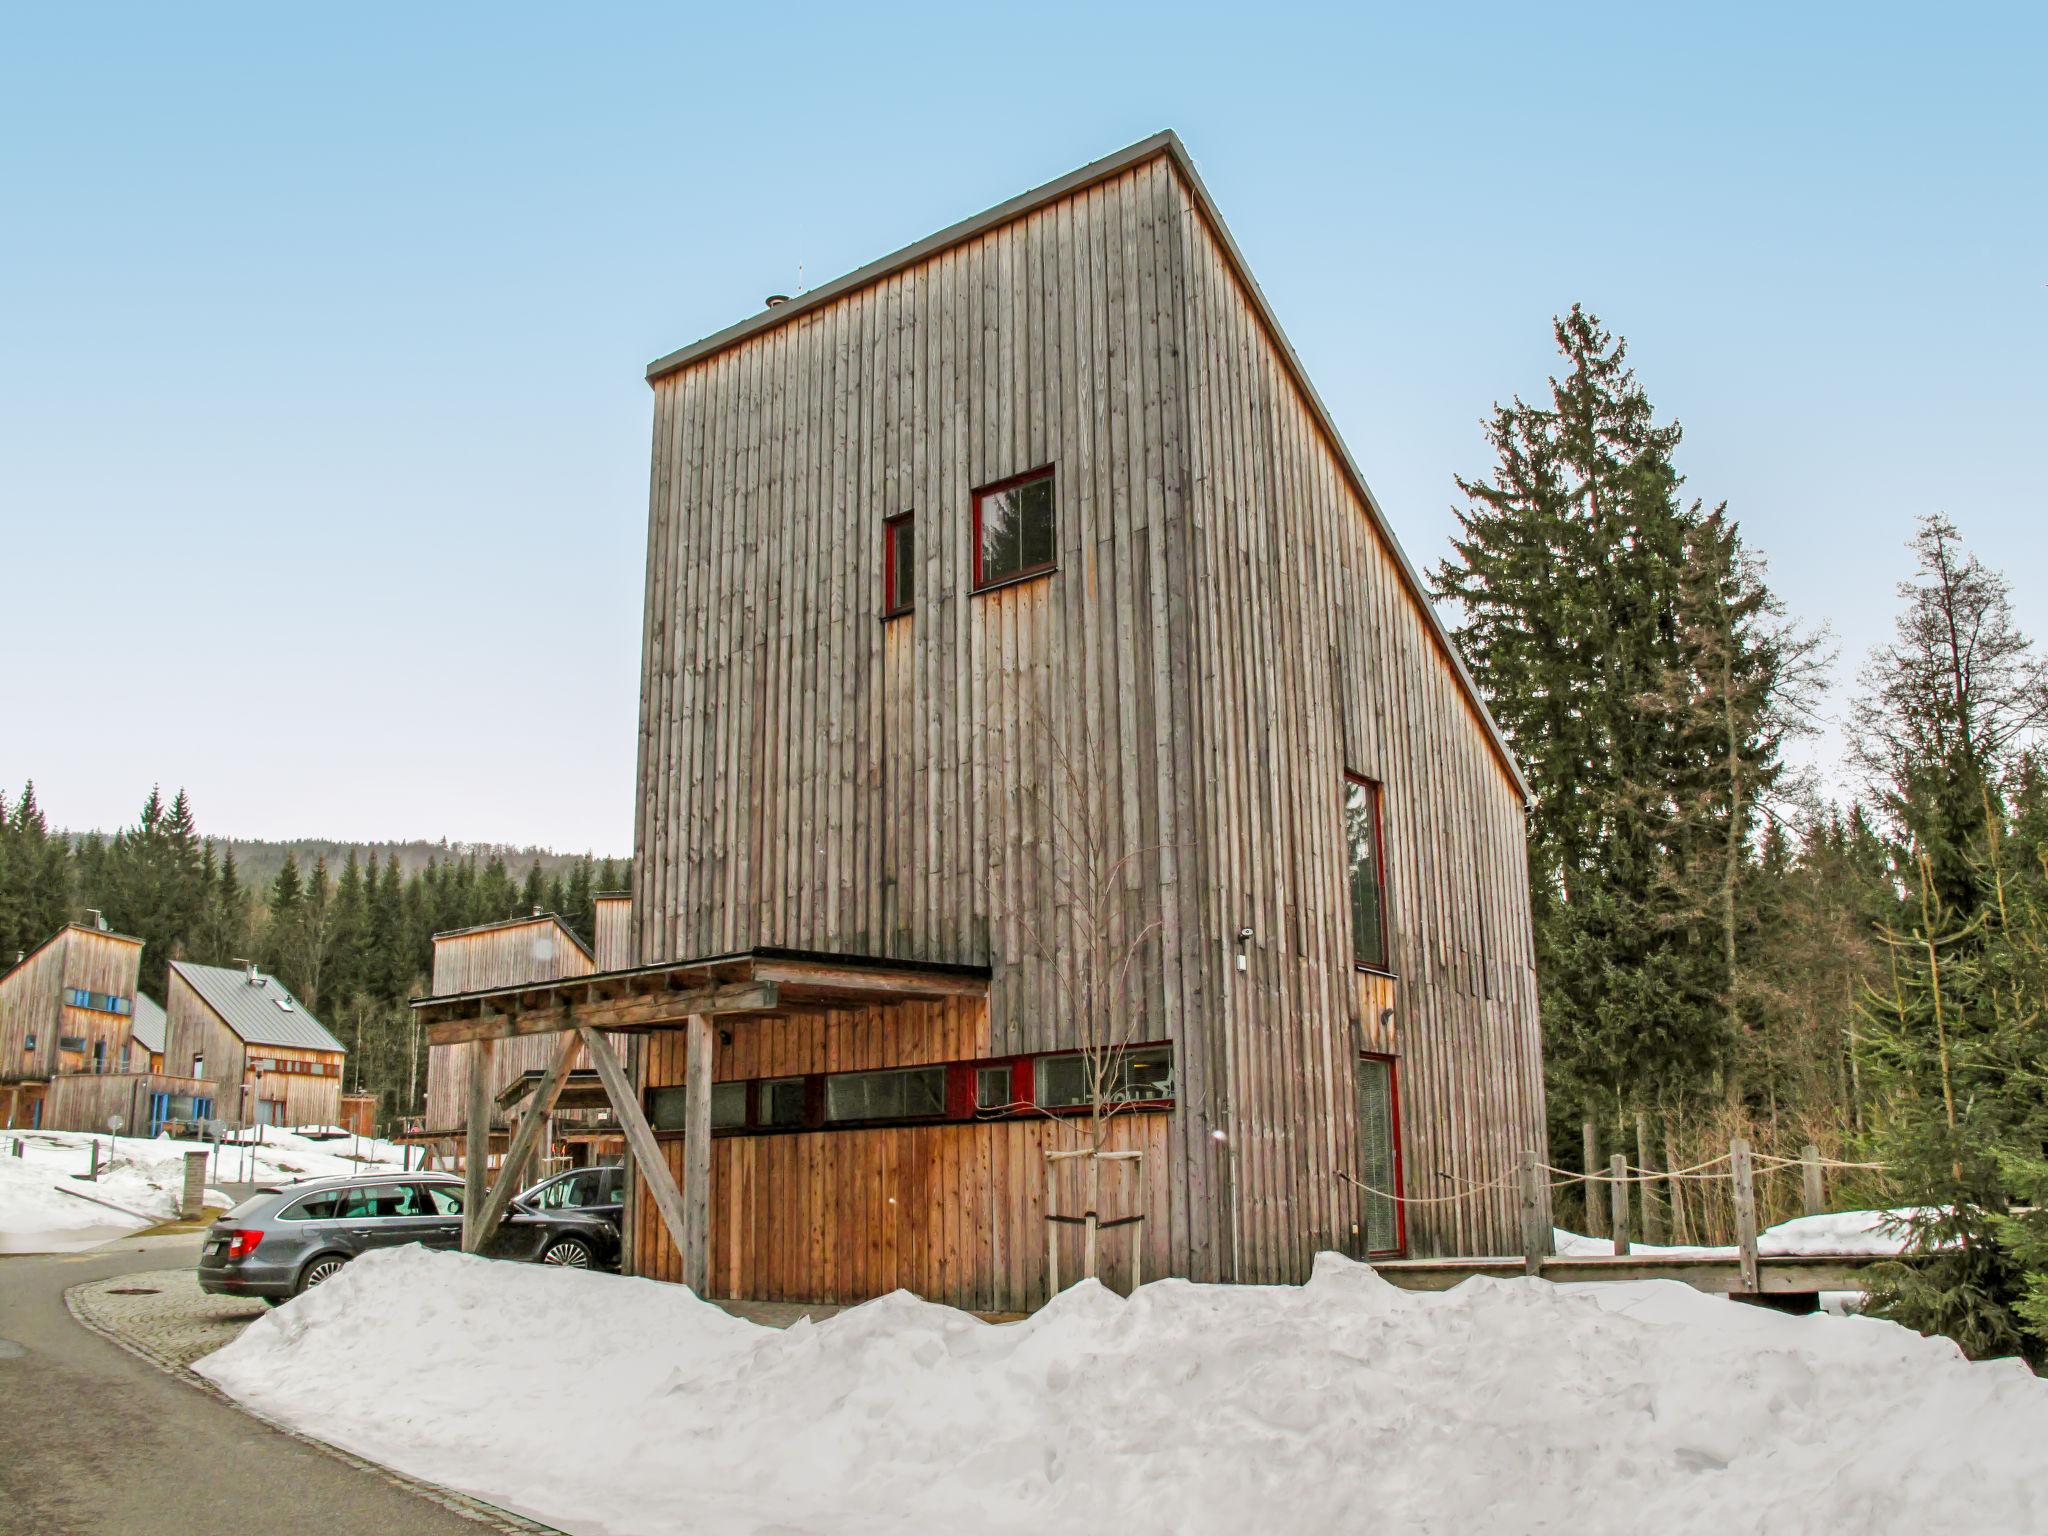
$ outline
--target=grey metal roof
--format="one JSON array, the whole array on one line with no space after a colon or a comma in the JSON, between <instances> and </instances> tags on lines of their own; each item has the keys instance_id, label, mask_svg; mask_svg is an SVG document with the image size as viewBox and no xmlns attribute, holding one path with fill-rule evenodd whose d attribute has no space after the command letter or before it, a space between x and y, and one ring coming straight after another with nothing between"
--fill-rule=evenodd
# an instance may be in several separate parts
<instances>
[{"instance_id":1,"label":"grey metal roof","mask_svg":"<svg viewBox=\"0 0 2048 1536\"><path fill-rule=\"evenodd\" d=\"M146 995L139 992L135 995L130 1030L132 1039L148 1051L161 1054L165 1049L167 1015L162 1006Z\"/></svg>"},{"instance_id":2,"label":"grey metal roof","mask_svg":"<svg viewBox=\"0 0 2048 1536\"><path fill-rule=\"evenodd\" d=\"M238 1037L247 1043L345 1053L346 1048L318 1022L275 977L257 970L254 978L243 968L210 966L175 960L170 969L188 982L202 999ZM290 1007L278 1006L281 999Z\"/></svg>"},{"instance_id":3,"label":"grey metal roof","mask_svg":"<svg viewBox=\"0 0 2048 1536\"><path fill-rule=\"evenodd\" d=\"M1486 737L1526 806L1533 798L1529 783L1391 524L1284 331L1180 138L1171 130L1164 130L781 304L753 314L720 331L649 363L645 375L650 383L835 301L853 292L1162 155L1176 168L1249 298L1252 308L1365 508L1370 521L1394 557L1399 575L1431 636L1450 666Z\"/></svg>"}]
</instances>

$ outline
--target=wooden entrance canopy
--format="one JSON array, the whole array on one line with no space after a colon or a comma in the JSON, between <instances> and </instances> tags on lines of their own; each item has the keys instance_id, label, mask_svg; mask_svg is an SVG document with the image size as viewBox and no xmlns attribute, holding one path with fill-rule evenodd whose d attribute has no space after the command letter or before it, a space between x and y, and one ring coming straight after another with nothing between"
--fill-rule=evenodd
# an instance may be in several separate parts
<instances>
[{"instance_id":1,"label":"wooden entrance canopy","mask_svg":"<svg viewBox=\"0 0 2048 1536\"><path fill-rule=\"evenodd\" d=\"M758 948L747 951L413 1000L413 1007L432 1046L469 1045L468 1138L464 1249L475 1251L486 1245L507 1209L522 1166L575 1077L570 1066L579 1040L624 1136L630 1157L680 1255L683 1281L701 1297L708 1290L709 1268L711 1090L716 1033L712 1021L818 1014L876 1004L987 997L990 972L981 967ZM606 1037L665 1030L687 1031L682 1187L678 1189L629 1075ZM561 1047L548 1071L518 1096L530 1101L500 1168L496 1186L486 1191L491 1059L497 1040L562 1034Z\"/></svg>"},{"instance_id":2,"label":"wooden entrance canopy","mask_svg":"<svg viewBox=\"0 0 2048 1536\"><path fill-rule=\"evenodd\" d=\"M778 1017L887 1003L987 997L990 973L987 967L893 960L758 947L748 951L414 1000L412 1006L432 1046L511 1038L583 1028L630 1033L682 1028L690 1017Z\"/></svg>"}]
</instances>

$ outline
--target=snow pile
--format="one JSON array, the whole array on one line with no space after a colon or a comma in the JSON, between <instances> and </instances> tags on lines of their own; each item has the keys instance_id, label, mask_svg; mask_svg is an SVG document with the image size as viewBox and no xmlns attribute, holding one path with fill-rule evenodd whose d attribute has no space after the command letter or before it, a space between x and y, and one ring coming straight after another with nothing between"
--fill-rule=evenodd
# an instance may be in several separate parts
<instances>
[{"instance_id":1,"label":"snow pile","mask_svg":"<svg viewBox=\"0 0 2048 1536\"><path fill-rule=\"evenodd\" d=\"M396 1171L404 1166L405 1148L371 1138L316 1141L283 1130L264 1128L262 1144L247 1148L225 1145L215 1154L212 1144L161 1137L154 1140L78 1132L24 1129L0 1131L0 1253L75 1252L131 1233L176 1216L184 1178L184 1153L195 1149L209 1152L209 1182L237 1180L278 1184L333 1174ZM91 1169L94 1142L98 1143L102 1174L96 1182L80 1177ZM225 1209L235 1203L225 1195L209 1189L208 1204ZM13 1156L15 1142L21 1142L22 1157Z\"/></svg>"},{"instance_id":2,"label":"snow pile","mask_svg":"<svg viewBox=\"0 0 2048 1536\"><path fill-rule=\"evenodd\" d=\"M370 1252L329 1283L257 1323L197 1368L237 1397L320 1438L578 1533L1032 1532L1105 1527L1136 1533L1569 1531L1574 1536L1771 1530L1774 1536L2048 1530L2048 1386L2014 1363L1968 1364L1951 1345L1866 1319L1795 1318L1733 1304L1670 1282L1560 1288L1538 1280L1475 1280L1441 1295L1399 1292L1361 1265L1326 1254L1306 1287L1226 1287L1159 1281L1127 1301L1088 1283L1026 1321L999 1327L901 1293L782 1332L736 1320L677 1287L408 1248Z\"/></svg>"},{"instance_id":3,"label":"snow pile","mask_svg":"<svg viewBox=\"0 0 2048 1536\"><path fill-rule=\"evenodd\" d=\"M1912 1207L1893 1210L1859 1210L1796 1218L1761 1231L1757 1248L1762 1255L1809 1256L1887 1254L1903 1253L1909 1241L1904 1222L1919 1213ZM1554 1228L1555 1253L1563 1257L1604 1257L1613 1255L1612 1239L1591 1237ZM1731 1259L1737 1253L1735 1246L1660 1246L1631 1242L1631 1254Z\"/></svg>"}]
</instances>

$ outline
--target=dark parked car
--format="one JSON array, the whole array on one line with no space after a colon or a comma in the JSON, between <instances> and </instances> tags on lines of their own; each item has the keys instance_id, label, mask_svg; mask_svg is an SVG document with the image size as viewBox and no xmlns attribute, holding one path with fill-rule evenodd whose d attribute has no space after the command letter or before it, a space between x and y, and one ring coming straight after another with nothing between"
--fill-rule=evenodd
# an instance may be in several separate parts
<instances>
[{"instance_id":1,"label":"dark parked car","mask_svg":"<svg viewBox=\"0 0 2048 1536\"><path fill-rule=\"evenodd\" d=\"M623 1172L617 1164L568 1171L543 1181L518 1195L488 1250L492 1256L570 1267L616 1270L619 1264Z\"/></svg>"},{"instance_id":2,"label":"dark parked car","mask_svg":"<svg viewBox=\"0 0 2048 1536\"><path fill-rule=\"evenodd\" d=\"M214 1222L202 1249L197 1274L202 1291L212 1294L259 1297L276 1304L332 1277L348 1260L369 1249L418 1242L432 1248L459 1249L462 1231L463 1183L447 1174L424 1173L407 1175L355 1175L309 1180L256 1194Z\"/></svg>"}]
</instances>

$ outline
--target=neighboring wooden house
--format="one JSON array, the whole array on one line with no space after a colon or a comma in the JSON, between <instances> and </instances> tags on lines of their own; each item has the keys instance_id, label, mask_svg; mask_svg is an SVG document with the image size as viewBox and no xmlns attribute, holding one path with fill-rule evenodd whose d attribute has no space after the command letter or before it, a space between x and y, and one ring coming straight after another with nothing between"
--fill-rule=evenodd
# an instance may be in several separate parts
<instances>
[{"instance_id":1,"label":"neighboring wooden house","mask_svg":"<svg viewBox=\"0 0 2048 1536\"><path fill-rule=\"evenodd\" d=\"M84 924L69 924L0 977L0 1110L7 1126L39 1125L52 1129L107 1130L109 1116L120 1115L124 1129L153 1135L168 1125L188 1129L212 1113L218 1085L201 1075L172 1076L162 1072L163 1011L137 990L142 940Z\"/></svg>"},{"instance_id":2,"label":"neighboring wooden house","mask_svg":"<svg viewBox=\"0 0 2048 1536\"><path fill-rule=\"evenodd\" d=\"M172 961L166 1001L168 1063L174 1071L214 1079L222 1085L216 1112L231 1125L328 1126L338 1124L347 1050L277 979L254 966L224 967Z\"/></svg>"},{"instance_id":3,"label":"neighboring wooden house","mask_svg":"<svg viewBox=\"0 0 2048 1536\"><path fill-rule=\"evenodd\" d=\"M560 916L538 911L531 915L434 935L433 993L482 991L515 984L591 974L597 967L593 952ZM435 1142L464 1137L467 1123L467 1087L472 1046L459 1044L430 1047L424 1116L408 1137ZM488 1075L493 1127L501 1131L508 1117L497 1096L530 1070L545 1069L556 1045L545 1036L509 1042L494 1052Z\"/></svg>"},{"instance_id":4,"label":"neighboring wooden house","mask_svg":"<svg viewBox=\"0 0 2048 1536\"><path fill-rule=\"evenodd\" d=\"M1520 1252L1516 1157L1546 1140L1520 774L1407 560L1176 137L1161 134L653 363L654 436L630 951L585 979L421 1001L431 1037L517 1045L562 1029L642 1031L622 1118L635 1144L628 1268L728 1295L847 1302L900 1287L976 1309L1018 1309L1046 1299L1048 1230L1073 1276L1073 1230L1047 1227L1048 1160L1079 1106L1087 960L1070 861L1086 842L1124 862L1102 888L1125 932L1145 934L1117 1020L1134 1031L1116 1143L1144 1155L1128 1187L1105 1177L1102 1214L1145 1218L1101 1240L1111 1281L1128 1279L1137 1242L1146 1274L1254 1283L1302 1280L1318 1250L1423 1254ZM1401 1207L1373 1190L1466 1200Z\"/></svg>"}]
</instances>

